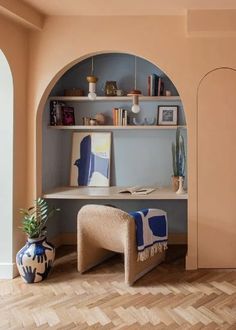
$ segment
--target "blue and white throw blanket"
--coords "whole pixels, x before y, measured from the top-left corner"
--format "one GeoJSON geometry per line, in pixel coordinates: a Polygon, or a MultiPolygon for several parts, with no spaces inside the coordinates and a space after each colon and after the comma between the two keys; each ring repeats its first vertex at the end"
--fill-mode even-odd
{"type": "Polygon", "coordinates": [[[147,259],[157,253],[167,249],[168,231],[167,215],[164,211],[157,209],[144,209],[134,212],[128,213],[134,218],[136,226],[136,236],[138,255],[138,261],[143,261],[147,259]]]}

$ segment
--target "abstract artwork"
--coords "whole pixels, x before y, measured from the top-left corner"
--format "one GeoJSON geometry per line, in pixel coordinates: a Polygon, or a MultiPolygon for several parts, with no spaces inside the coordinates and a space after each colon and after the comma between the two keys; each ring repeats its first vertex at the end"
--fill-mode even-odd
{"type": "Polygon", "coordinates": [[[72,186],[92,186],[96,187],[109,186],[110,182],[110,161],[111,139],[111,133],[93,133],[95,132],[87,133],[78,132],[73,134],[72,151],[71,171],[70,184],[72,186]]]}

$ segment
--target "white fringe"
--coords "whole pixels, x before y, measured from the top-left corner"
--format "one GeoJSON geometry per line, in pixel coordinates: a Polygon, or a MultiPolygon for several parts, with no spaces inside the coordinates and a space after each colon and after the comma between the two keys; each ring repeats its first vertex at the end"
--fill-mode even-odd
{"type": "Polygon", "coordinates": [[[142,252],[138,252],[138,257],[137,261],[144,261],[148,259],[150,257],[155,256],[153,255],[159,252],[160,253],[168,249],[167,244],[167,242],[158,242],[153,245],[144,249],[142,252]]]}

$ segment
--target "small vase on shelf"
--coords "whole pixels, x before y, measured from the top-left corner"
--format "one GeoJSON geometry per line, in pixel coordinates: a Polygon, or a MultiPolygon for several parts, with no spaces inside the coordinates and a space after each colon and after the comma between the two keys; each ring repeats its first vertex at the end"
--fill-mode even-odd
{"type": "Polygon", "coordinates": [[[179,187],[177,191],[176,190],[176,194],[182,195],[180,194],[185,194],[185,192],[183,186],[184,179],[181,175],[178,179],[179,183],[179,187]]]}

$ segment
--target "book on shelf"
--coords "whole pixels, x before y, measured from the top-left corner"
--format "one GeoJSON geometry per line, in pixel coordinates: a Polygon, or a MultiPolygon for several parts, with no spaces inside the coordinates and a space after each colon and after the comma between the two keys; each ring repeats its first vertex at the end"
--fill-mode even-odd
{"type": "Polygon", "coordinates": [[[112,109],[113,125],[116,126],[127,126],[128,122],[128,119],[127,110],[120,108],[114,108],[112,109]]]}
{"type": "Polygon", "coordinates": [[[157,189],[158,188],[141,187],[133,186],[135,187],[128,187],[123,189],[118,192],[122,194],[123,194],[127,193],[133,195],[145,195],[149,194],[157,189]]]}
{"type": "Polygon", "coordinates": [[[148,76],[148,96],[163,96],[164,94],[164,83],[161,77],[156,74],[152,74],[148,76]]]}
{"type": "Polygon", "coordinates": [[[65,104],[57,101],[51,101],[50,104],[50,125],[53,126],[63,125],[67,126],[71,125],[75,125],[74,107],[65,106],[65,104]]]}
{"type": "Polygon", "coordinates": [[[62,109],[62,124],[66,126],[72,125],[76,125],[75,124],[74,108],[73,107],[65,106],[63,106],[62,109]]]}

